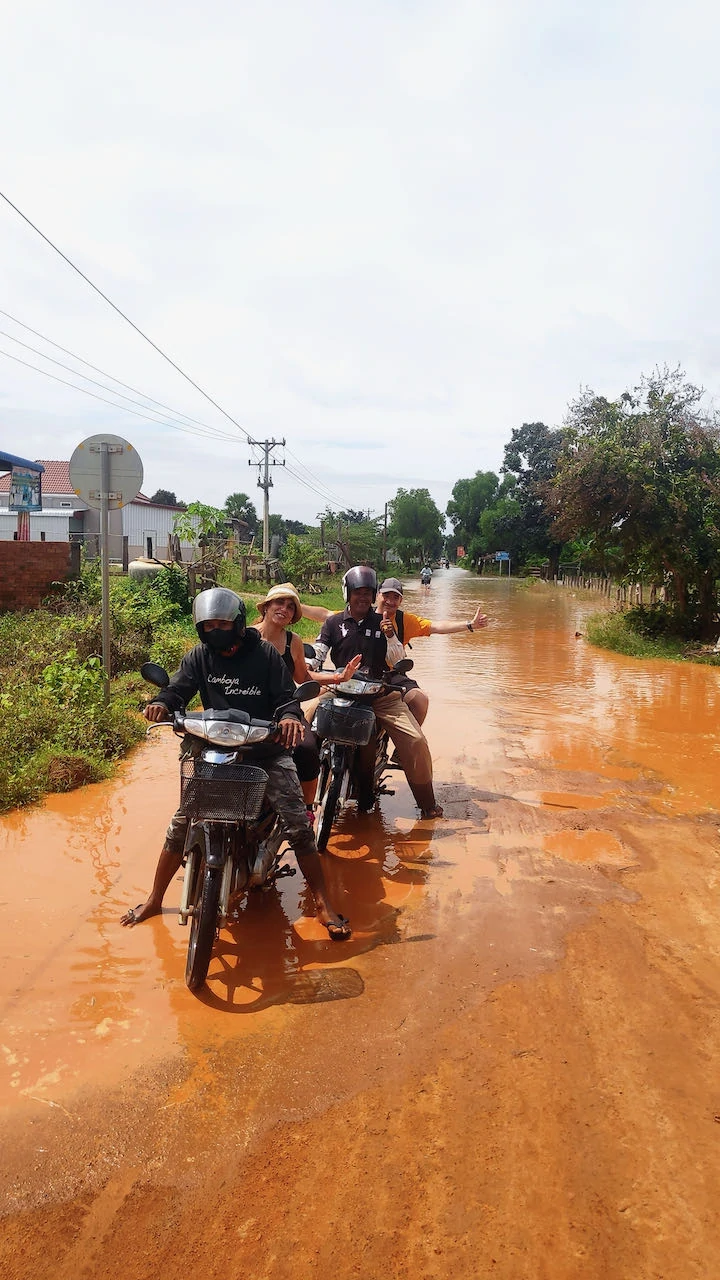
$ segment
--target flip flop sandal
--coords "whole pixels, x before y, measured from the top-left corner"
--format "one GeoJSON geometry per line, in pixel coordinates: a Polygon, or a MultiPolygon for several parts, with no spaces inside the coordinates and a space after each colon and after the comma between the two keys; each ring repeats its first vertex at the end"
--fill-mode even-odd
{"type": "Polygon", "coordinates": [[[347,940],[352,936],[352,932],[349,920],[340,914],[337,921],[320,922],[327,929],[330,939],[338,942],[347,940]]]}

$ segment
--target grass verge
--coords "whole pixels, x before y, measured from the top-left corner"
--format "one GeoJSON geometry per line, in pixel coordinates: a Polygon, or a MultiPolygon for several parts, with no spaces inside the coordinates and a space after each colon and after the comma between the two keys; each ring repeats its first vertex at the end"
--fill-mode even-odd
{"type": "MultiPolygon", "coordinates": [[[[86,567],[80,580],[49,608],[0,616],[0,714],[3,726],[3,750],[0,756],[0,813],[35,802],[49,792],[66,791],[110,776],[116,764],[145,736],[146,724],[139,714],[153,692],[138,673],[143,661],[153,660],[173,672],[197,638],[181,583],[171,571],[150,583],[138,584],[127,578],[111,579],[112,672],[110,704],[105,707],[101,655],[100,587],[96,571],[86,567]]],[[[331,609],[344,607],[339,586],[330,585],[328,590],[307,600],[331,609]]],[[[256,603],[266,593],[254,584],[253,596],[243,590],[250,626],[258,617],[256,603]]],[[[304,619],[294,629],[305,639],[315,638],[322,624],[304,619]]]]}
{"type": "Polygon", "coordinates": [[[638,658],[658,658],[675,661],[688,661],[708,665],[720,666],[720,655],[707,646],[674,638],[650,638],[640,635],[629,625],[627,616],[621,611],[605,611],[590,616],[586,623],[586,635],[591,644],[628,656],[638,658]]]}

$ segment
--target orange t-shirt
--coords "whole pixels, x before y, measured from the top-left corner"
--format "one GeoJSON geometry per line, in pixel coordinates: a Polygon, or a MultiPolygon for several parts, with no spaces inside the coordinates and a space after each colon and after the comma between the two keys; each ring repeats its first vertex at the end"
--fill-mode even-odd
{"type": "MultiPolygon", "coordinates": [[[[420,617],[414,614],[403,611],[403,643],[407,643],[417,637],[430,636],[432,627],[432,621],[428,619],[420,617]]],[[[399,630],[395,622],[395,631],[399,630]]]]}

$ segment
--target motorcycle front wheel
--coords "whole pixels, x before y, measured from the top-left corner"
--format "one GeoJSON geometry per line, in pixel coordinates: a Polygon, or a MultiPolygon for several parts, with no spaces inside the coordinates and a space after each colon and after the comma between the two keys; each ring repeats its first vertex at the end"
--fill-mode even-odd
{"type": "Polygon", "coordinates": [[[218,920],[218,908],[222,877],[222,868],[208,867],[201,852],[197,849],[198,867],[191,903],[192,913],[185,974],[186,986],[194,991],[202,987],[206,979],[216,935],[218,920]]]}
{"type": "Polygon", "coordinates": [[[341,760],[335,762],[332,768],[328,767],[326,772],[321,772],[321,787],[325,783],[320,796],[317,841],[318,849],[322,851],[326,848],[331,832],[341,792],[346,765],[345,755],[343,751],[341,760]]]}

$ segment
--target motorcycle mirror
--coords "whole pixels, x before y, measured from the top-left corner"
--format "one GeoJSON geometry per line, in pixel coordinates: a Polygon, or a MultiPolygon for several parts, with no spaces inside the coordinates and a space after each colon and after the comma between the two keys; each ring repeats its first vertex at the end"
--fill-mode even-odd
{"type": "Polygon", "coordinates": [[[306,642],[303,642],[303,648],[304,654],[306,658],[314,659],[317,657],[315,649],[313,645],[306,642]]]}
{"type": "Polygon", "coordinates": [[[401,674],[405,673],[412,669],[414,665],[413,659],[403,658],[394,665],[392,669],[394,673],[401,674]]]}
{"type": "Polygon", "coordinates": [[[153,684],[162,689],[166,687],[169,683],[169,675],[160,665],[152,662],[147,662],[142,665],[140,669],[141,676],[149,683],[153,684]]]}
{"type": "Polygon", "coordinates": [[[301,702],[308,701],[320,695],[321,687],[317,681],[307,681],[297,687],[296,692],[296,697],[301,702]]]}

